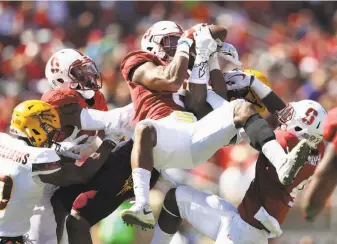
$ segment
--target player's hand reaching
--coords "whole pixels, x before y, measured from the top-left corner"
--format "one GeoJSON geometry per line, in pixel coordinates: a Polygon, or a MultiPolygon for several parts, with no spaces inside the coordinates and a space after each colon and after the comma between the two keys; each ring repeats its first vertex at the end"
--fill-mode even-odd
{"type": "Polygon", "coordinates": [[[106,139],[110,139],[111,140],[117,144],[121,139],[121,138],[125,136],[131,138],[133,135],[134,129],[132,125],[132,120],[134,113],[133,106],[134,105],[130,104],[126,106],[121,108],[117,108],[108,112],[112,115],[110,117],[110,121],[107,121],[104,131],[105,131],[106,139]]]}
{"type": "Polygon", "coordinates": [[[77,138],[76,137],[78,130],[75,128],[71,136],[70,136],[65,140],[62,142],[53,145],[53,147],[57,152],[60,156],[62,156],[78,160],[82,159],[81,158],[80,154],[79,156],[80,150],[87,148],[90,145],[86,143],[82,144],[79,143],[83,142],[88,136],[89,135],[83,135],[77,138]]]}
{"type": "Polygon", "coordinates": [[[209,56],[217,50],[217,45],[216,41],[212,38],[209,28],[206,24],[200,24],[194,27],[192,27],[196,30],[193,34],[195,42],[196,48],[196,57],[195,64],[199,64],[203,62],[205,62],[209,60],[209,56]]]}
{"type": "Polygon", "coordinates": [[[235,70],[224,73],[224,79],[226,83],[227,89],[229,91],[240,90],[249,89],[253,82],[256,77],[253,75],[248,74],[240,70],[236,69],[235,70]]]}

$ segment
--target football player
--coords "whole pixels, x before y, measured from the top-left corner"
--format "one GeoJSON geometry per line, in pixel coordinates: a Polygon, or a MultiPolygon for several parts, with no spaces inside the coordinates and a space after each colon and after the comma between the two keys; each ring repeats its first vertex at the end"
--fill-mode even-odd
{"type": "MultiPolygon", "coordinates": [[[[84,146],[77,144],[86,137],[84,136],[80,137],[72,142],[67,142],[55,143],[54,139],[57,138],[60,127],[60,120],[57,112],[50,104],[37,100],[28,100],[15,107],[13,112],[10,129],[10,132],[17,137],[12,137],[4,133],[0,133],[0,159],[2,163],[0,171],[1,190],[0,215],[0,244],[9,244],[14,243],[21,244],[26,243],[23,236],[29,229],[30,225],[29,220],[33,213],[34,207],[42,197],[44,193],[45,184],[49,184],[64,185],[64,168],[67,168],[67,172],[71,168],[79,173],[73,163],[65,164],[61,163],[61,156],[80,158],[76,153],[84,146]]],[[[97,153],[101,153],[102,149],[111,148],[111,141],[105,140],[97,153]]],[[[104,158],[105,156],[103,152],[100,156],[104,158]]]]}
{"type": "Polygon", "coordinates": [[[326,118],[323,123],[323,134],[325,139],[329,142],[326,149],[325,154],[316,171],[314,175],[313,174],[313,179],[306,192],[303,200],[303,204],[304,214],[307,220],[313,221],[314,219],[324,207],[329,197],[333,191],[337,184],[337,141],[337,108],[329,110],[326,118]]]}
{"type": "MultiPolygon", "coordinates": [[[[188,83],[204,85],[208,83],[211,67],[208,63],[211,54],[217,50],[217,44],[211,35],[207,26],[202,24],[194,27],[193,40],[183,33],[182,28],[174,22],[168,21],[161,21],[154,24],[144,35],[141,42],[142,50],[129,53],[122,62],[121,71],[128,84],[134,105],[135,115],[134,120],[135,128],[134,143],[132,154],[132,173],[136,203],[129,209],[121,212],[122,219],[128,224],[133,224],[148,228],[153,228],[155,221],[149,203],[149,184],[152,169],[179,168],[192,168],[207,160],[220,148],[230,144],[232,140],[237,134],[240,128],[244,128],[253,146],[263,152],[276,168],[279,179],[284,185],[291,184],[298,168],[303,165],[309,147],[304,139],[287,155],[276,139],[273,131],[265,120],[257,113],[252,104],[241,99],[228,102],[224,100],[221,107],[209,113],[198,122],[193,114],[186,111],[177,91],[183,83],[187,75],[191,46],[195,42],[196,54],[194,63],[188,83]]],[[[238,75],[245,79],[241,74],[230,74],[232,78],[238,75]]],[[[261,92],[265,95],[266,91],[262,85],[261,92]]],[[[253,86],[257,85],[252,77],[253,86]]]]}
{"type": "Polygon", "coordinates": [[[296,196],[311,179],[317,165],[323,155],[324,150],[322,125],[326,115],[324,108],[315,101],[305,100],[291,103],[283,110],[279,112],[281,128],[275,131],[276,137],[285,151],[292,148],[303,138],[310,138],[312,148],[310,154],[306,155],[306,162],[296,175],[292,184],[286,186],[280,183],[275,166],[261,152],[257,160],[255,176],[241,203],[237,209],[231,204],[215,195],[205,193],[186,186],[170,189],[166,195],[163,207],[158,220],[152,242],[154,244],[161,244],[170,243],[173,236],[177,231],[183,219],[187,220],[199,231],[209,237],[217,243],[254,243],[259,244],[268,243],[268,239],[281,235],[282,231],[280,227],[293,204],[296,196]]]}
{"type": "MultiPolygon", "coordinates": [[[[112,152],[106,160],[100,160],[92,164],[83,163],[80,167],[86,169],[76,176],[69,176],[73,181],[55,192],[56,187],[50,186],[46,187],[44,197],[35,209],[34,214],[31,220],[32,225],[29,236],[40,243],[52,244],[57,242],[55,237],[56,221],[58,238],[60,240],[62,234],[65,217],[74,206],[73,214],[76,218],[68,218],[68,232],[70,241],[74,243],[85,243],[88,239],[91,243],[89,228],[111,213],[124,201],[133,196],[131,175],[130,156],[133,143],[131,140],[120,145],[112,152]],[[76,232],[78,226],[81,231],[76,232]],[[54,208],[51,205],[51,197],[54,208]]],[[[120,140],[119,133],[131,137],[134,130],[128,124],[132,120],[133,114],[132,104],[123,108],[119,108],[105,113],[101,112],[108,109],[103,95],[99,90],[102,85],[101,77],[94,62],[87,56],[74,49],[63,49],[53,55],[49,60],[46,66],[46,76],[53,88],[45,92],[41,99],[50,103],[58,112],[61,118],[61,139],[72,140],[84,133],[95,138],[96,130],[108,130],[107,136],[116,143],[120,140]],[[109,128],[114,128],[115,134],[109,128]],[[125,133],[120,133],[126,128],[125,133]],[[72,130],[72,136],[68,136],[72,130]],[[79,129],[82,129],[78,134],[79,129]]],[[[159,175],[155,169],[151,183],[151,188],[155,183],[159,175]]]]}
{"type": "MultiPolygon", "coordinates": [[[[57,111],[60,117],[61,127],[60,134],[58,138],[59,141],[71,141],[82,135],[86,135],[91,136],[85,140],[87,147],[85,149],[87,157],[96,150],[96,131],[79,131],[74,125],[74,123],[68,123],[72,120],[76,121],[76,112],[70,104],[76,103],[80,108],[90,108],[105,111],[107,111],[107,104],[103,95],[100,91],[102,84],[101,76],[95,64],[91,58],[74,49],[62,49],[51,56],[46,65],[45,72],[46,77],[52,88],[48,90],[42,95],[41,100],[51,104],[57,111]]],[[[54,193],[58,187],[54,185],[46,185],[44,195],[34,209],[34,214],[31,219],[31,228],[28,234],[30,238],[40,243],[53,244],[57,243],[55,232],[56,228],[54,213],[50,200],[54,193]]],[[[104,161],[97,163],[91,165],[87,164],[88,170],[84,171],[82,175],[71,176],[74,183],[86,183],[100,167],[104,161]]],[[[100,134],[102,140],[104,135],[103,130],[100,134]]],[[[83,149],[81,154],[83,163],[83,149]]],[[[118,142],[118,138],[115,138],[115,142],[118,142]]]]}

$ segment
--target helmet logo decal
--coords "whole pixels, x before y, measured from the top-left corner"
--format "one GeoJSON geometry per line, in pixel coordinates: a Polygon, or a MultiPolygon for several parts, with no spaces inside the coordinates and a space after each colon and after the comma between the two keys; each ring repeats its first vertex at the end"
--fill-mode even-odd
{"type": "Polygon", "coordinates": [[[53,57],[51,61],[51,71],[52,73],[56,73],[60,72],[60,68],[59,61],[57,57],[53,57]]]}
{"type": "Polygon", "coordinates": [[[305,112],[306,117],[302,118],[302,122],[306,124],[307,125],[312,125],[315,119],[318,114],[318,113],[315,109],[311,108],[309,108],[306,112],[306,114],[305,112]]]}
{"type": "Polygon", "coordinates": [[[149,37],[151,34],[152,28],[150,28],[144,35],[144,37],[145,39],[149,37]]]}

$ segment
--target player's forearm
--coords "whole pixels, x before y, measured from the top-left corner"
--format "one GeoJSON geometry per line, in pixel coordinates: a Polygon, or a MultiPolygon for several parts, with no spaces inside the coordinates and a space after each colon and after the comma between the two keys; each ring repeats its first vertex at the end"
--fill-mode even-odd
{"type": "Polygon", "coordinates": [[[306,216],[309,221],[316,217],[319,213],[324,207],[329,197],[333,191],[337,184],[337,168],[335,164],[336,156],[332,145],[331,144],[327,147],[324,158],[322,160],[319,164],[315,172],[314,177],[307,190],[302,205],[306,216]]]}
{"type": "Polygon", "coordinates": [[[181,38],[178,42],[177,50],[173,59],[167,66],[161,66],[158,73],[156,70],[153,75],[158,76],[156,81],[153,83],[157,83],[157,90],[166,90],[177,91],[181,87],[183,83],[186,78],[188,68],[189,60],[189,54],[190,48],[193,42],[193,41],[187,38],[181,38]],[[164,88],[161,88],[160,84],[163,84],[164,88]]]}
{"type": "Polygon", "coordinates": [[[104,140],[101,145],[96,152],[91,155],[81,166],[76,166],[75,171],[76,169],[76,173],[80,176],[82,182],[78,182],[81,183],[85,183],[90,181],[91,179],[97,172],[108,158],[115,146],[115,143],[109,140],[104,140]]]}
{"type": "Polygon", "coordinates": [[[190,83],[188,84],[188,88],[186,91],[184,103],[186,110],[195,114],[197,116],[198,120],[206,114],[203,114],[204,108],[207,104],[206,100],[207,98],[207,88],[205,84],[200,84],[190,83]]]}
{"type": "Polygon", "coordinates": [[[180,55],[176,56],[175,56],[168,66],[163,67],[163,80],[167,80],[170,85],[174,87],[174,90],[178,90],[183,83],[186,78],[188,67],[189,58],[188,58],[184,56],[178,56],[180,55]]]}
{"type": "Polygon", "coordinates": [[[88,182],[95,174],[99,170],[110,154],[112,149],[114,148],[114,144],[109,141],[104,141],[96,152],[96,153],[89,157],[81,166],[77,166],[73,160],[67,161],[68,159],[63,158],[63,164],[62,169],[52,174],[46,175],[40,175],[40,177],[43,182],[59,186],[64,187],[76,184],[83,184],[88,182]]]}
{"type": "Polygon", "coordinates": [[[278,95],[274,93],[272,89],[256,78],[255,78],[252,84],[251,83],[251,88],[262,101],[270,113],[274,113],[281,110],[286,107],[286,105],[283,101],[278,95]]]}
{"type": "Polygon", "coordinates": [[[132,125],[132,121],[134,114],[133,104],[130,104],[124,107],[115,109],[108,111],[102,111],[91,109],[83,109],[80,116],[81,120],[81,129],[84,130],[105,130],[105,131],[109,128],[121,129],[120,133],[128,138],[132,137],[133,132],[132,125]]]}
{"type": "Polygon", "coordinates": [[[330,190],[334,189],[335,185],[329,184],[329,182],[321,178],[319,178],[315,177],[312,181],[310,185],[307,193],[308,195],[305,199],[303,203],[303,209],[305,218],[310,221],[314,220],[314,219],[322,210],[324,208],[327,201],[330,195],[330,190]]]}
{"type": "Polygon", "coordinates": [[[219,69],[215,69],[215,70],[210,71],[210,75],[211,85],[214,92],[220,96],[225,99],[227,99],[227,87],[222,73],[219,69]]]}

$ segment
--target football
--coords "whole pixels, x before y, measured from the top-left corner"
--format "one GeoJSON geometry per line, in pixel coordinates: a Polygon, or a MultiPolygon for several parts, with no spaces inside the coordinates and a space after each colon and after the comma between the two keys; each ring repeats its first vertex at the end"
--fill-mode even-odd
{"type": "MultiPolygon", "coordinates": [[[[218,46],[222,46],[227,36],[227,29],[221,26],[220,26],[212,24],[210,25],[208,25],[211,34],[214,40],[217,42],[218,46]]],[[[194,38],[193,34],[195,31],[195,26],[185,31],[184,35],[189,38],[194,40],[194,38]]],[[[191,53],[195,54],[195,43],[193,43],[191,48],[190,51],[191,53]]]]}

